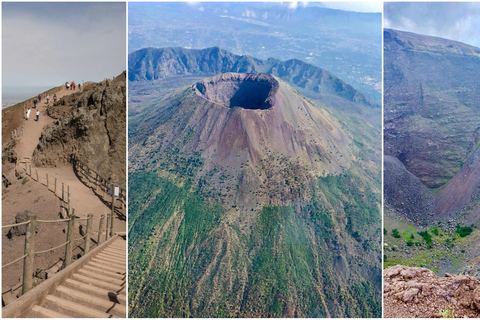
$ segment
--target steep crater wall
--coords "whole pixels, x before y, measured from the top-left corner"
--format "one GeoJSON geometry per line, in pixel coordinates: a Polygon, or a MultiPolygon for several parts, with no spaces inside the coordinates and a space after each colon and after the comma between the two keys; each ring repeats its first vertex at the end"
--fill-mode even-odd
{"type": "Polygon", "coordinates": [[[278,81],[274,79],[271,75],[265,74],[227,73],[196,83],[195,87],[200,95],[212,102],[223,105],[230,108],[239,107],[246,109],[261,110],[272,108],[274,104],[274,97],[279,87],[278,81]]]}

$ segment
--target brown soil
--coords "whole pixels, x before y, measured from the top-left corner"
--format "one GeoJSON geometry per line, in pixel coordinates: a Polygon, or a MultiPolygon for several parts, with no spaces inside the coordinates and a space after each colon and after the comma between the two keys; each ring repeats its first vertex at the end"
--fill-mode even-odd
{"type": "Polygon", "coordinates": [[[461,318],[465,317],[472,318],[480,318],[480,282],[471,276],[446,274],[445,277],[439,277],[433,272],[425,268],[409,267],[397,265],[384,270],[384,317],[389,318],[429,318],[452,317],[461,318]]]}

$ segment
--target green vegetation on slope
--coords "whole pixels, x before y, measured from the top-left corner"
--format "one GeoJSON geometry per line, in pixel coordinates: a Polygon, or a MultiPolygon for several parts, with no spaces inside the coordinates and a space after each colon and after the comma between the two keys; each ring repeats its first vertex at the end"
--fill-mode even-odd
{"type": "Polygon", "coordinates": [[[385,236],[385,256],[384,267],[394,266],[398,264],[415,267],[426,267],[438,273],[453,272],[461,267],[465,249],[469,247],[470,240],[468,236],[471,232],[480,232],[473,230],[474,226],[461,226],[458,224],[455,230],[440,223],[436,226],[421,229],[415,226],[387,216],[385,225],[397,227],[401,232],[397,232],[399,237],[395,237],[395,228],[390,233],[388,227],[385,236]],[[410,235],[421,235],[413,240],[410,235]]]}
{"type": "MultiPolygon", "coordinates": [[[[337,203],[325,204],[315,195],[308,204],[300,207],[290,206],[264,207],[259,214],[258,220],[249,235],[244,234],[238,227],[228,224],[224,209],[206,200],[193,190],[188,179],[182,184],[176,184],[151,172],[139,172],[130,175],[129,182],[131,192],[130,213],[129,281],[130,317],[256,317],[260,316],[283,317],[289,316],[308,317],[327,317],[327,310],[331,316],[380,317],[380,295],[368,279],[361,277],[350,278],[350,285],[345,286],[341,278],[354,271],[357,263],[348,261],[348,253],[331,249],[336,247],[334,243],[346,241],[335,232],[336,223],[327,209],[329,205],[341,206],[337,196],[340,189],[332,188],[335,183],[331,178],[319,183],[328,194],[326,184],[333,189],[328,196],[329,200],[337,199],[337,203]]],[[[353,201],[360,201],[359,209],[368,204],[362,201],[369,199],[353,194],[341,197],[341,201],[349,200],[347,216],[353,214],[353,201]]],[[[339,178],[344,192],[350,190],[356,183],[354,176],[346,175],[339,178]]],[[[355,218],[350,217],[353,230],[357,230],[357,236],[371,239],[371,235],[360,233],[362,227],[355,218]]]]}

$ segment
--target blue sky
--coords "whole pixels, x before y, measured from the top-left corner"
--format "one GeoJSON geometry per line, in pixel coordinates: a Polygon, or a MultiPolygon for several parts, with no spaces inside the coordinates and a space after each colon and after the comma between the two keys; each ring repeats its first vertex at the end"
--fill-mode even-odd
{"type": "Polygon", "coordinates": [[[119,74],[126,69],[126,3],[99,3],[90,2],[78,3],[62,3],[58,2],[42,3],[38,2],[32,3],[12,3],[4,2],[2,6],[2,86],[14,86],[21,85],[26,86],[59,85],[67,81],[99,81],[119,74]]]}

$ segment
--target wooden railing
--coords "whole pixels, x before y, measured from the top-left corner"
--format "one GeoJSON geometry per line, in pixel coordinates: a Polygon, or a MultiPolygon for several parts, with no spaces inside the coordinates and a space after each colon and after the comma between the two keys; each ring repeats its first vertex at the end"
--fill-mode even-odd
{"type": "Polygon", "coordinates": [[[111,218],[109,213],[107,216],[107,226],[105,228],[105,214],[98,218],[94,218],[92,214],[88,214],[88,218],[77,218],[74,213],[74,207],[70,219],[48,220],[37,220],[36,214],[29,214],[27,221],[19,223],[2,226],[2,229],[22,226],[26,225],[25,242],[25,249],[23,255],[3,265],[2,269],[9,267],[23,259],[23,272],[22,295],[29,291],[33,286],[34,262],[34,256],[53,251],[65,246],[65,255],[62,268],[68,267],[72,262],[72,258],[73,246],[76,241],[84,240],[84,256],[90,251],[92,234],[97,233],[97,246],[114,235],[113,230],[113,225],[108,223],[111,218]],[[37,224],[44,223],[64,223],[68,223],[66,242],[52,248],[35,252],[35,237],[37,224]],[[78,238],[74,238],[75,221],[87,220],[86,231],[84,235],[78,238]],[[92,231],[93,219],[99,219],[99,226],[96,232],[92,231]]]}
{"type": "Polygon", "coordinates": [[[114,211],[120,216],[125,216],[124,210],[126,209],[127,197],[127,193],[125,188],[109,181],[111,180],[104,177],[96,171],[92,169],[87,165],[76,157],[72,157],[72,161],[74,170],[77,175],[84,184],[92,189],[92,190],[101,200],[112,208],[112,215],[114,211]],[[118,187],[118,196],[114,196],[115,187],[118,187]],[[119,205],[114,204],[119,201],[119,205]]]}

